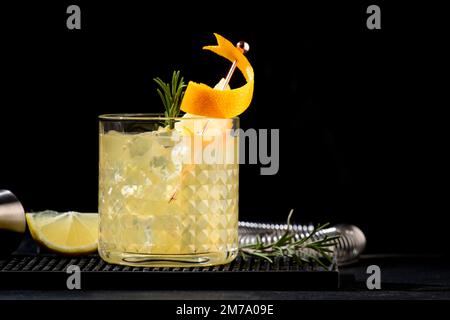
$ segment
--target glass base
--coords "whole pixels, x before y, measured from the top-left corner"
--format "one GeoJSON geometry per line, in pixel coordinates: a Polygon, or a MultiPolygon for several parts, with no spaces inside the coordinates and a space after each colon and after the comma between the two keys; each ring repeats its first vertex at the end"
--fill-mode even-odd
{"type": "Polygon", "coordinates": [[[142,267],[195,267],[219,265],[228,263],[235,259],[237,255],[237,250],[238,249],[226,252],[213,252],[194,254],[181,254],[177,255],[171,254],[148,254],[112,251],[103,250],[99,248],[99,253],[102,259],[109,263],[131,266],[142,267]]]}

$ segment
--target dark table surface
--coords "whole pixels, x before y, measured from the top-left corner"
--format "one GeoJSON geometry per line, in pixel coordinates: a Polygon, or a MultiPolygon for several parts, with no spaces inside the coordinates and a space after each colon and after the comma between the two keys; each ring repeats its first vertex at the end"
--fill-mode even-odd
{"type": "Polygon", "coordinates": [[[25,299],[118,299],[122,300],[131,299],[159,299],[163,300],[194,299],[208,299],[219,300],[223,299],[252,300],[288,300],[292,299],[315,300],[450,300],[450,260],[448,256],[428,255],[363,255],[359,262],[350,266],[340,268],[340,289],[332,291],[216,291],[142,290],[125,291],[121,290],[102,291],[64,290],[0,290],[0,299],[16,300],[25,299]],[[366,286],[366,280],[369,275],[366,272],[368,265],[378,265],[381,270],[381,290],[368,290],[366,286]]]}

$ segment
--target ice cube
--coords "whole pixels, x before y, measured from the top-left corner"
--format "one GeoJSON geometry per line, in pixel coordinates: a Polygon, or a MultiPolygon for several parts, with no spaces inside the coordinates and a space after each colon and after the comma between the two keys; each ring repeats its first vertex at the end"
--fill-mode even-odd
{"type": "Polygon", "coordinates": [[[102,134],[100,137],[100,148],[102,157],[101,161],[104,161],[110,163],[115,163],[124,159],[126,157],[129,141],[130,143],[130,138],[128,135],[119,133],[114,131],[111,131],[106,134],[102,134]]]}
{"type": "Polygon", "coordinates": [[[140,134],[133,137],[129,144],[130,156],[133,157],[142,156],[144,155],[150,150],[151,146],[151,141],[152,137],[147,135],[140,134]]]}
{"type": "Polygon", "coordinates": [[[150,166],[154,168],[163,167],[167,166],[168,159],[166,157],[162,156],[154,156],[156,157],[152,157],[150,161],[150,166]]]}

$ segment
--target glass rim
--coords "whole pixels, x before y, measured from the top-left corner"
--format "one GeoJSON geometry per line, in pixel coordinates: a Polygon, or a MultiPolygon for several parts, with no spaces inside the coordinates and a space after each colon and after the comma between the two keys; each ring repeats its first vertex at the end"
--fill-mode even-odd
{"type": "Polygon", "coordinates": [[[161,113],[116,113],[112,114],[102,114],[98,116],[98,119],[102,121],[134,121],[138,120],[143,121],[149,121],[182,120],[209,120],[207,119],[214,120],[238,120],[239,117],[226,118],[222,118],[208,117],[192,115],[185,117],[181,116],[177,117],[168,117],[161,113]]]}

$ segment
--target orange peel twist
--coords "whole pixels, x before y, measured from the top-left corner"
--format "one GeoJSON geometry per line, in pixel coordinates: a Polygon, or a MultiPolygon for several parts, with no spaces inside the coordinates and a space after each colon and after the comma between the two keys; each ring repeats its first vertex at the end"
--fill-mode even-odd
{"type": "Polygon", "coordinates": [[[246,80],[246,84],[238,88],[227,90],[221,90],[217,88],[212,88],[206,84],[190,81],[186,89],[181,106],[181,110],[187,113],[208,117],[221,118],[231,118],[237,116],[245,111],[249,106],[253,97],[254,83],[254,72],[251,65],[240,49],[235,46],[228,40],[220,35],[215,33],[218,45],[214,46],[206,46],[202,48],[211,51],[227,59],[232,62],[237,61],[236,66],[242,73],[246,80]]]}

